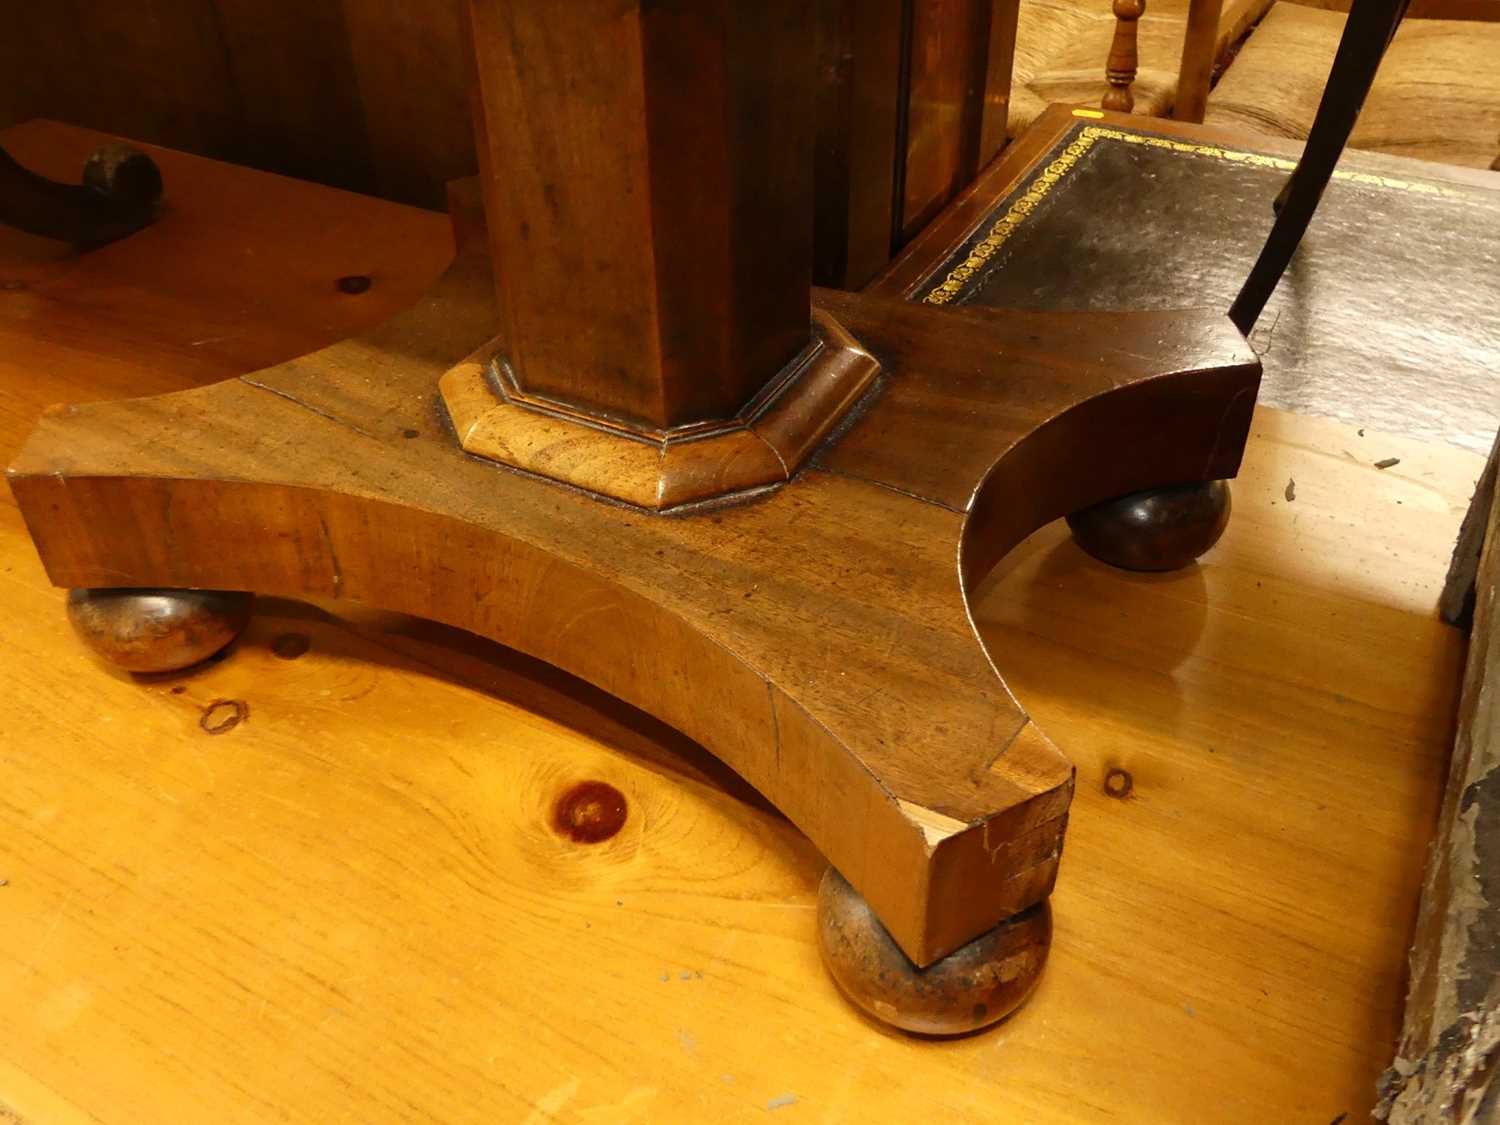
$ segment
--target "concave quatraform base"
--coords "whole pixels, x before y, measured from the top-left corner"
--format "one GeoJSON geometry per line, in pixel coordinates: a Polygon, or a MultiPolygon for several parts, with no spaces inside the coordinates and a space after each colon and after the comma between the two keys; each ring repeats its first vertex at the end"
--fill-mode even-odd
{"type": "Polygon", "coordinates": [[[806,833],[859,892],[909,959],[926,966],[1048,896],[1055,877],[1072,786],[1073,768],[1012,698],[969,620],[967,590],[1004,553],[1041,524],[1112,495],[1235,473],[1250,421],[1260,367],[1243,339],[1217,311],[1053,314],[945,310],[822,291],[814,301],[881,362],[881,380],[859,413],[789,483],[745,497],[664,517],[461,452],[436,392],[442,374],[489,339],[494,322],[488,260],[470,250],[421,304],[372,334],[215,386],[151,399],[60,408],[45,417],[9,472],[12,486],[53,583],[71,587],[194,587],[347,598],[460,626],[560,666],[685,732],[740,773],[806,833]]]}

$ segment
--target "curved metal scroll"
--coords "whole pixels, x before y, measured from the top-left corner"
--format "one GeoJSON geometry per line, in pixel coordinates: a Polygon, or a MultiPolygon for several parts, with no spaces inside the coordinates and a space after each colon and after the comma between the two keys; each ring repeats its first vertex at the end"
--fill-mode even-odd
{"type": "Polygon", "coordinates": [[[27,169],[0,147],[0,223],[31,233],[89,248],[122,238],[151,223],[159,213],[163,190],[162,178],[156,164],[145,153],[125,144],[108,143],[95,150],[85,163],[81,184],[67,184],[53,181],[27,169]]]}

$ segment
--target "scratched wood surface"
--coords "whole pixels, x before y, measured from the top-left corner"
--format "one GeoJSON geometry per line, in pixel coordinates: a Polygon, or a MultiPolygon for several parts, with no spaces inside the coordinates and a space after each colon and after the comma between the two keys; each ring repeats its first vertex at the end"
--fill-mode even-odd
{"type": "MultiPolygon", "coordinates": [[[[1399,1027],[1404,955],[1451,735],[1462,644],[1433,614],[1450,542],[1481,459],[1320,420],[1260,412],[1225,540],[1197,569],[1171,576],[1128,576],[1092,563],[1052,525],[1003,561],[976,607],[981,629],[1012,652],[1011,686],[1079,768],[1048,971],[1031,1003],[997,1031],[962,1041],[915,1041],[887,1033],[846,1006],[818,964],[811,917],[822,857],[749,791],[683,738],[522,657],[432,625],[334,605],[262,604],[247,638],[226,660],[185,676],[141,684],[103,670],[74,642],[7,494],[0,503],[0,794],[0,1113],[27,1122],[498,1121],[949,1120],[1324,1122],[1362,1117],[1399,1027]],[[601,844],[577,844],[554,825],[557,801],[583,781],[606,781],[626,794],[624,827],[601,844]]],[[[197,231],[165,261],[60,258],[54,248],[0,232],[0,455],[9,459],[42,404],[189,387],[292,356],[358,329],[410,300],[441,269],[448,245],[442,217],[174,156],[167,181],[213,183],[174,205],[193,210],[197,231]],[[357,298],[331,284],[349,273],[376,278],[357,298]]],[[[3,143],[38,167],[74,168],[94,137],[46,126],[5,132],[3,143]]]]}

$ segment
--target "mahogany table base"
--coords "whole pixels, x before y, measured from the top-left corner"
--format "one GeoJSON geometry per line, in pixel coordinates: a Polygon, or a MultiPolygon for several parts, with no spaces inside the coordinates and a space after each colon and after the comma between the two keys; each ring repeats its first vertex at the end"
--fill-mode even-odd
{"type": "Polygon", "coordinates": [[[1040,970],[1051,931],[1038,911],[1001,924],[1045,901],[1056,877],[1074,770],[1011,695],[968,615],[968,591],[1008,549],[1045,522],[1128,492],[1234,476],[1248,431],[1260,367],[1241,335],[1220,311],[1073,314],[941,309],[853,294],[815,291],[817,316],[837,322],[881,367],[845,422],[788,481],[664,515],[463,452],[441,401],[439,379],[485,343],[495,321],[488,257],[472,244],[424,302],[369,335],[215,386],[148,399],[58,408],[45,416],[10,470],[10,482],[52,581],[64,587],[200,589],[343,597],[460,626],[560,666],[682,730],[741,774],[808,835],[864,901],[905,958],[865,958],[868,974],[909,973],[916,986],[882,993],[939,1015],[872,1008],[884,1020],[922,1030],[966,1031],[1006,1015],[1040,970]],[[934,984],[977,937],[997,950],[990,999],[963,1004],[976,985],[972,974],[946,992],[934,984]]]}

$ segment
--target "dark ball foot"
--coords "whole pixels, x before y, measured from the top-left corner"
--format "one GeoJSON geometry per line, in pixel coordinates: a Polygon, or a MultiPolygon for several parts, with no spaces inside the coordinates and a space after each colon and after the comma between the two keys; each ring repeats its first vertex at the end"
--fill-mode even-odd
{"type": "Polygon", "coordinates": [[[915,966],[898,947],[858,893],[831,867],[821,882],[818,909],[820,945],[824,963],[844,994],[872,1017],[910,1033],[953,1036],[975,1031],[1003,1019],[1023,1002],[1039,978],[1051,941],[1051,910],[1045,901],[1011,918],[925,969],[915,966]]]}
{"type": "Polygon", "coordinates": [[[208,659],[231,643],[249,621],[252,594],[237,592],[194,590],[78,589],[70,591],[67,602],[68,617],[82,640],[104,660],[128,672],[159,673],[178,671],[208,659]]]}
{"type": "Polygon", "coordinates": [[[1139,571],[1167,571],[1185,567],[1213,547],[1226,528],[1232,506],[1227,481],[1213,481],[1148,490],[1112,499],[1070,515],[1066,520],[1079,546],[1099,560],[1116,567],[1139,571]]]}

